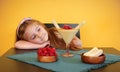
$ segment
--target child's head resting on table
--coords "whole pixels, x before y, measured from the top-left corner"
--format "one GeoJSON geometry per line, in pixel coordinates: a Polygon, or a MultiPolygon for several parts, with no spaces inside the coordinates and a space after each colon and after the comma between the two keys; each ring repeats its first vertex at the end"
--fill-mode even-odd
{"type": "MultiPolygon", "coordinates": [[[[46,46],[46,45],[50,45],[56,48],[66,49],[65,48],[65,43],[61,36],[57,30],[57,29],[53,27],[54,28],[47,28],[44,24],[37,20],[30,18],[24,18],[20,23],[16,31],[16,40],[15,47],[18,49],[33,49],[42,48],[46,46]]],[[[70,49],[75,50],[80,50],[82,45],[81,40],[77,37],[75,36],[71,42],[69,46],[70,46],[70,49]]]]}
{"type": "Polygon", "coordinates": [[[38,44],[45,43],[43,42],[48,41],[48,33],[46,27],[40,22],[36,20],[34,20],[30,18],[27,19],[18,27],[17,32],[17,39],[19,40],[23,40],[38,44]]]}

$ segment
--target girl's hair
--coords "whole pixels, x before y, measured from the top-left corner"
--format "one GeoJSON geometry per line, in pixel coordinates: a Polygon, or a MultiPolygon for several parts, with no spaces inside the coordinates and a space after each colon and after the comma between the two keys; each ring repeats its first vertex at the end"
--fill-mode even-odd
{"type": "Polygon", "coordinates": [[[58,38],[58,37],[55,33],[57,32],[58,33],[57,29],[53,27],[54,28],[49,28],[48,32],[49,34],[49,38],[51,45],[52,45],[56,48],[58,48],[62,49],[60,48],[65,49],[65,45],[66,45],[63,39],[64,38],[58,38]]]}
{"type": "Polygon", "coordinates": [[[30,20],[26,20],[21,24],[20,25],[18,29],[16,31],[16,41],[23,40],[25,40],[23,36],[28,25],[30,25],[34,23],[38,24],[43,26],[48,33],[49,39],[52,46],[58,48],[65,48],[65,43],[63,39],[62,38],[58,38],[56,34],[54,33],[59,31],[56,30],[56,28],[47,28],[44,24],[37,20],[31,19],[30,20]]]}

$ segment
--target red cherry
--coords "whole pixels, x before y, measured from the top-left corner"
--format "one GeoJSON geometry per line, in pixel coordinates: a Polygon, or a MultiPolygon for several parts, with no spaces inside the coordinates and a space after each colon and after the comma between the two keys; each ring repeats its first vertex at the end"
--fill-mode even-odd
{"type": "Polygon", "coordinates": [[[38,49],[37,54],[40,56],[57,56],[56,49],[50,46],[46,46],[48,47],[38,49]]]}
{"type": "Polygon", "coordinates": [[[42,54],[41,49],[40,47],[37,52],[38,55],[41,55],[42,54]]]}
{"type": "Polygon", "coordinates": [[[66,25],[66,23],[63,27],[63,29],[71,29],[73,28],[69,25],[66,25]]]}

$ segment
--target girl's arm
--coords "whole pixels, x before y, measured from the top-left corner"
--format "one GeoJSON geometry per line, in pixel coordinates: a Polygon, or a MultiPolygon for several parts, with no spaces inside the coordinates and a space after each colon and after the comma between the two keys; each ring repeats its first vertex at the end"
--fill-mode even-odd
{"type": "Polygon", "coordinates": [[[79,38],[75,36],[72,40],[70,44],[70,49],[75,50],[81,50],[82,48],[82,43],[80,39],[79,38]]]}
{"type": "Polygon", "coordinates": [[[50,44],[48,40],[47,42],[40,44],[36,44],[22,40],[18,41],[15,43],[15,48],[20,49],[35,49],[42,48],[49,44],[50,44]]]}

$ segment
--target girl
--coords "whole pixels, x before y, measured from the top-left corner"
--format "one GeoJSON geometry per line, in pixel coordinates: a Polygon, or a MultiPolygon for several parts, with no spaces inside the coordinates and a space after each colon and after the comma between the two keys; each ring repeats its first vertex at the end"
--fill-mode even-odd
{"type": "MultiPolygon", "coordinates": [[[[35,49],[42,48],[48,45],[50,45],[56,48],[60,48],[65,49],[65,43],[61,36],[57,30],[56,28],[46,28],[46,26],[42,23],[37,20],[30,18],[27,18],[23,19],[20,23],[20,24],[17,29],[16,32],[16,40],[15,47],[18,49],[35,49]]],[[[81,48],[81,44],[82,46],[81,40],[77,37],[75,36],[69,45],[71,50],[80,50],[81,48]]]]}

